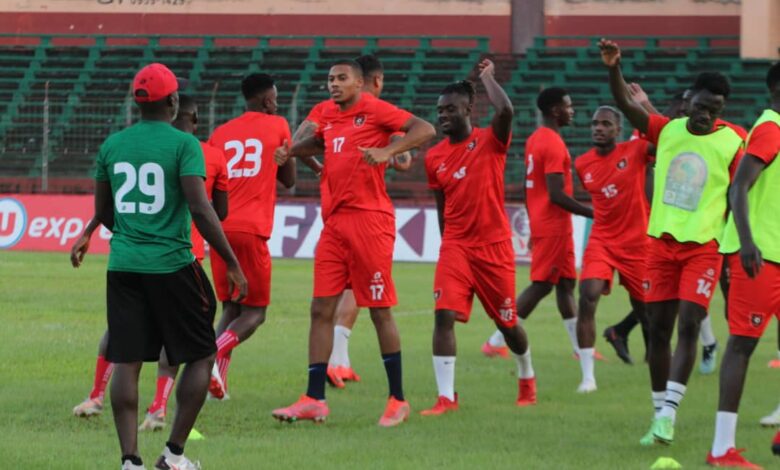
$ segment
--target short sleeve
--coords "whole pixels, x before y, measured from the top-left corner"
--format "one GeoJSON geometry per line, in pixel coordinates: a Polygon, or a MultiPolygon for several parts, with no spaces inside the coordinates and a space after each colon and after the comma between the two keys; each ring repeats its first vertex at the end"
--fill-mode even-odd
{"type": "Polygon", "coordinates": [[[100,148],[96,161],[95,178],[96,181],[108,181],[109,179],[108,170],[106,166],[106,144],[104,143],[100,148]]]}
{"type": "Polygon", "coordinates": [[[441,185],[439,184],[434,166],[434,154],[428,153],[425,158],[425,166],[428,183],[428,187],[433,190],[441,190],[441,185]]]}
{"type": "Polygon", "coordinates": [[[635,139],[628,142],[632,148],[631,157],[632,158],[641,165],[642,165],[655,160],[648,157],[648,152],[651,144],[647,140],[643,139],[635,139]]]}
{"type": "MultiPolygon", "coordinates": [[[[220,191],[228,191],[228,181],[226,165],[224,154],[221,149],[211,146],[209,150],[212,158],[207,162],[209,169],[213,169],[213,173],[214,183],[213,188],[220,191]]],[[[209,175],[206,177],[210,177],[213,175],[209,175]]]]}
{"type": "Polygon", "coordinates": [[[765,122],[755,128],[752,132],[747,143],[746,153],[755,156],[767,164],[771,163],[777,156],[780,151],[780,126],[772,122],[765,122]]]}
{"type": "Polygon", "coordinates": [[[651,114],[648,118],[648,128],[646,134],[640,134],[642,138],[657,146],[660,134],[663,129],[671,120],[670,118],[661,115],[651,114]]]}
{"type": "Polygon", "coordinates": [[[391,132],[395,132],[400,131],[403,126],[409,119],[413,117],[413,114],[407,111],[401,109],[383,100],[376,100],[375,114],[378,126],[383,128],[391,132]]]}
{"type": "Polygon", "coordinates": [[[205,160],[200,143],[193,135],[186,135],[179,148],[179,176],[195,176],[206,177],[205,164],[205,160]]]}
{"type": "Polygon", "coordinates": [[[548,140],[543,152],[537,158],[537,162],[540,156],[543,161],[544,169],[544,174],[560,173],[565,174],[567,170],[566,167],[566,161],[568,157],[568,151],[562,139],[558,138],[548,140]]]}
{"type": "Polygon", "coordinates": [[[320,126],[322,114],[324,106],[323,103],[325,102],[320,102],[311,109],[305,120],[311,122],[316,125],[320,126]]]}
{"type": "Polygon", "coordinates": [[[504,153],[508,152],[511,142],[512,138],[512,134],[509,135],[506,142],[502,142],[496,135],[494,130],[492,126],[489,126],[487,133],[490,137],[493,149],[499,152],[504,153]]]}

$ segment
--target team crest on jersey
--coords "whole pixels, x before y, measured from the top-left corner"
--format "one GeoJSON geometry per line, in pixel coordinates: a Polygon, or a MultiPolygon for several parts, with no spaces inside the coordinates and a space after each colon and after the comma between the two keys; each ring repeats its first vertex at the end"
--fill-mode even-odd
{"type": "Polygon", "coordinates": [[[762,313],[755,313],[751,312],[750,317],[751,325],[756,328],[760,327],[763,323],[764,319],[764,314],[762,313]]]}
{"type": "Polygon", "coordinates": [[[442,292],[442,290],[440,289],[436,289],[433,294],[434,300],[437,301],[440,299],[442,292]]]}
{"type": "Polygon", "coordinates": [[[453,176],[454,178],[459,180],[462,179],[466,176],[466,167],[464,166],[457,171],[453,174],[453,176]]]}
{"type": "Polygon", "coordinates": [[[587,172],[584,176],[584,183],[591,183],[593,182],[593,178],[591,173],[589,172],[587,172]]]}
{"type": "Polygon", "coordinates": [[[466,148],[469,151],[473,150],[476,146],[477,145],[477,141],[475,138],[475,140],[469,143],[466,148]]]}
{"type": "Polygon", "coordinates": [[[626,168],[628,163],[626,158],[622,158],[616,165],[617,169],[622,170],[626,168]]]}
{"type": "Polygon", "coordinates": [[[642,283],[642,287],[645,292],[647,292],[650,290],[651,286],[651,284],[649,280],[644,280],[642,283]]]}
{"type": "Polygon", "coordinates": [[[365,124],[366,120],[366,116],[364,115],[356,115],[353,121],[354,127],[358,128],[363,126],[365,124]]]}

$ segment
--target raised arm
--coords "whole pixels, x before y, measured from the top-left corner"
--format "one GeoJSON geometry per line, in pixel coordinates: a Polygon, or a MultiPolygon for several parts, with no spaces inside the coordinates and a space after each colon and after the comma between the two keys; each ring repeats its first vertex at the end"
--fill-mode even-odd
{"type": "Polygon", "coordinates": [[[653,105],[650,101],[647,94],[638,83],[631,82],[627,85],[630,94],[634,102],[638,104],[650,114],[661,114],[653,105]]]}
{"type": "Polygon", "coordinates": [[[480,74],[479,76],[486,90],[489,99],[495,111],[491,124],[494,133],[501,143],[507,143],[511,134],[512,122],[514,113],[513,106],[509,97],[495,79],[495,64],[491,61],[485,58],[479,65],[480,74]]]}
{"type": "Polygon", "coordinates": [[[590,218],[594,217],[592,208],[582,204],[567,194],[564,189],[564,176],[560,173],[549,173],[545,175],[549,198],[551,202],[559,206],[565,210],[572,213],[590,218]]]}
{"type": "Polygon", "coordinates": [[[613,41],[602,39],[599,43],[602,61],[607,67],[609,71],[609,81],[610,89],[617,106],[623,113],[632,125],[642,133],[646,133],[648,129],[649,113],[641,106],[634,101],[624,80],[620,67],[621,54],[618,45],[613,41]]]}
{"type": "Polygon", "coordinates": [[[225,236],[216,213],[207,198],[202,178],[198,176],[180,176],[180,183],[191,214],[196,227],[203,237],[225,262],[227,267],[228,289],[231,294],[237,287],[239,295],[231,300],[238,302],[247,295],[247,281],[231,248],[225,236]]]}
{"type": "Polygon", "coordinates": [[[743,268],[748,276],[752,278],[757,276],[764,263],[760,249],[754,243],[750,226],[748,200],[748,192],[766,166],[763,160],[751,154],[747,154],[741,159],[729,191],[729,200],[740,242],[740,260],[743,268]]]}

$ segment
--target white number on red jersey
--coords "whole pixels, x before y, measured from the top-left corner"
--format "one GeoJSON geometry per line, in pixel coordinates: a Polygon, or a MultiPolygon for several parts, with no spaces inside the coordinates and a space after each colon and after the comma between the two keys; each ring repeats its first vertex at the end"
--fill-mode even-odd
{"type": "Polygon", "coordinates": [[[228,174],[228,178],[251,177],[255,176],[260,172],[261,166],[261,157],[263,149],[262,141],[252,138],[243,142],[236,140],[232,140],[225,143],[224,147],[229,159],[227,164],[228,174]],[[248,168],[235,168],[243,160],[253,165],[248,168]],[[230,151],[234,152],[231,157],[230,151]]]}
{"type": "Polygon", "coordinates": [[[534,163],[533,156],[531,153],[528,157],[527,173],[526,182],[526,187],[529,188],[534,188],[533,181],[531,178],[531,175],[534,169],[534,163]]]}
{"type": "Polygon", "coordinates": [[[601,188],[601,192],[603,193],[606,198],[612,198],[618,195],[618,191],[615,185],[616,184],[610,184],[606,186],[601,188]]]}
{"type": "Polygon", "coordinates": [[[372,300],[382,300],[384,290],[385,286],[382,284],[373,284],[369,286],[371,291],[372,296],[372,300]]]}
{"type": "Polygon", "coordinates": [[[698,285],[697,286],[696,293],[700,295],[704,295],[705,297],[710,298],[712,294],[712,282],[708,281],[704,279],[698,279],[697,281],[698,285]]]}
{"type": "Polygon", "coordinates": [[[340,153],[342,149],[342,147],[345,141],[345,137],[336,137],[332,139],[333,147],[333,152],[336,153],[340,153]]]}
{"type": "Polygon", "coordinates": [[[127,162],[116,162],[113,168],[114,174],[123,174],[127,177],[115,194],[115,206],[118,213],[133,214],[137,212],[145,214],[155,214],[161,211],[165,203],[165,191],[164,170],[159,164],[151,162],[145,163],[139,167],[137,173],[134,166],[127,162]],[[153,198],[151,203],[124,201],[129,192],[135,188],[136,184],[140,192],[145,195],[153,198]]]}

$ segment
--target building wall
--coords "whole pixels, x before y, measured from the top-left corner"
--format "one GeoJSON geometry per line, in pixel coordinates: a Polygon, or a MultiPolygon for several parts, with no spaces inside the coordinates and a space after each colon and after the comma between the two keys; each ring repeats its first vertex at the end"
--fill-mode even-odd
{"type": "MultiPolygon", "coordinates": [[[[512,0],[396,0],[390,1],[360,0],[8,0],[0,0],[0,33],[73,34],[233,34],[270,35],[475,35],[490,36],[493,51],[506,52],[511,50],[512,0]]],[[[535,3],[544,19],[543,35],[737,35],[740,30],[740,0],[544,0],[535,3]]],[[[523,19],[515,19],[515,28],[519,35],[524,29],[523,19]]],[[[779,0],[742,0],[746,2],[765,2],[779,4],[779,0]]],[[[527,27],[536,30],[540,28],[529,21],[527,27]]],[[[526,7],[522,12],[524,16],[529,14],[526,7]]]]}

